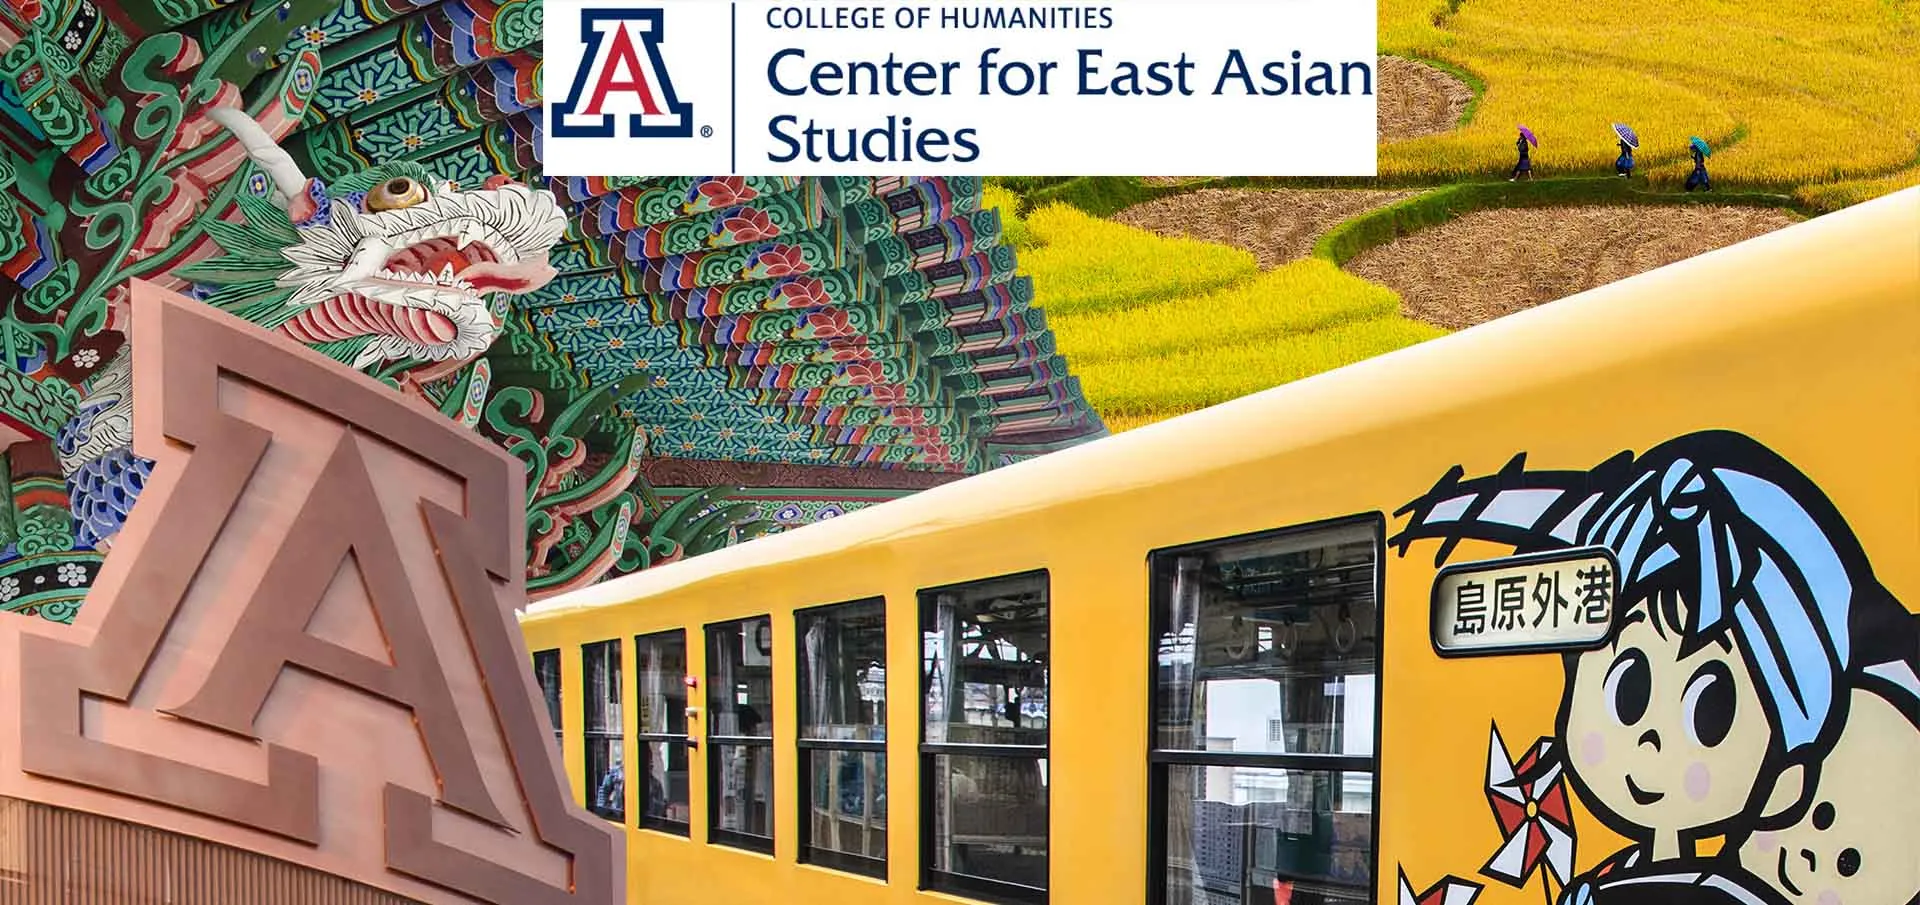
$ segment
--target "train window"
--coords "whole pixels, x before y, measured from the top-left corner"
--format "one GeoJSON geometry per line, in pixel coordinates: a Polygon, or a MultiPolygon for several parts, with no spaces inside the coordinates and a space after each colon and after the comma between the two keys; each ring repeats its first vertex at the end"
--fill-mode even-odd
{"type": "Polygon", "coordinates": [[[616,639],[583,646],[585,697],[583,733],[585,742],[585,787],[588,809],[601,817],[612,820],[624,820],[623,713],[621,702],[621,642],[616,639]]]}
{"type": "Polygon", "coordinates": [[[1372,887],[1380,576],[1376,523],[1371,520],[1158,552],[1152,557],[1154,665],[1150,856],[1158,878],[1152,885],[1155,905],[1185,905],[1225,900],[1250,905],[1356,905],[1370,901],[1372,887]]]}
{"type": "Polygon", "coordinates": [[[921,746],[923,887],[999,902],[1032,903],[1047,900],[1049,833],[1048,745],[1050,636],[1048,579],[1044,572],[921,591],[923,733],[921,746]]]}
{"type": "Polygon", "coordinates": [[[532,656],[535,676],[545,702],[557,748],[563,748],[560,658],[558,649],[535,651],[532,656]]]}
{"type": "Polygon", "coordinates": [[[885,738],[886,702],[885,671],[886,649],[885,600],[875,599],[803,610],[796,613],[800,728],[800,788],[811,797],[800,822],[802,861],[885,879],[887,811],[885,738]]]}
{"type": "Polygon", "coordinates": [[[710,839],[714,842],[769,853],[773,852],[772,645],[772,622],[768,616],[708,626],[709,805],[710,839]]]}
{"type": "Polygon", "coordinates": [[[689,757],[686,635],[682,629],[635,637],[639,756],[643,764],[643,776],[638,788],[638,826],[684,836],[689,834],[689,757]]]}

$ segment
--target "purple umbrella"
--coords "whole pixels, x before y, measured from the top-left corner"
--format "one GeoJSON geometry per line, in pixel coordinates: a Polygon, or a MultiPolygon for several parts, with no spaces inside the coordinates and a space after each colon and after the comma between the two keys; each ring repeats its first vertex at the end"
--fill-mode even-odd
{"type": "Polygon", "coordinates": [[[1627,125],[1616,122],[1611,125],[1617,136],[1631,148],[1637,150],[1640,144],[1637,134],[1627,125]]]}
{"type": "Polygon", "coordinates": [[[1517,127],[1520,134],[1532,147],[1538,147],[1539,143],[1534,133],[1527,126],[1521,125],[1517,127]]]}

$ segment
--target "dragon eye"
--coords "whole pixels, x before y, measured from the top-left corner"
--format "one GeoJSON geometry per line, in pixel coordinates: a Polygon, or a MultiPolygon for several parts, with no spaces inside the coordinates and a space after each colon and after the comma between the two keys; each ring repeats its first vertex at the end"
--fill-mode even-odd
{"type": "Polygon", "coordinates": [[[424,185],[410,178],[399,177],[387,181],[375,187],[367,193],[365,201],[366,207],[369,211],[382,211],[406,208],[420,204],[427,200],[427,191],[424,185]]]}

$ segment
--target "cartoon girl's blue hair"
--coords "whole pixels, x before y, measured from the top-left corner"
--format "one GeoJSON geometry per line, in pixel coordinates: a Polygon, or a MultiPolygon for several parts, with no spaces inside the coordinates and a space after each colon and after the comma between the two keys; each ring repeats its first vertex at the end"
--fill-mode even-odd
{"type": "Polygon", "coordinates": [[[1592,522],[1584,541],[1613,549],[1620,563],[1623,599],[1648,598],[1661,589],[1679,592],[1690,604],[1682,649],[1688,652],[1724,631],[1732,631],[1750,657],[1764,696],[1775,705],[1782,745],[1790,752],[1813,741],[1824,731],[1849,654],[1849,611],[1856,590],[1842,557],[1812,514],[1780,485],[1735,467],[1704,467],[1690,458],[1668,462],[1659,474],[1646,473],[1592,522]]]}
{"type": "Polygon", "coordinates": [[[1816,486],[1784,459],[1746,436],[1716,430],[1682,436],[1634,458],[1624,453],[1589,471],[1527,471],[1519,455],[1497,474],[1464,481],[1457,467],[1424,496],[1395,513],[1412,517],[1395,539],[1403,555],[1413,538],[1444,538],[1436,565],[1465,537],[1513,544],[1518,553],[1590,545],[1613,550],[1621,569],[1620,596],[1623,601],[1654,600],[1663,592],[1680,594],[1688,603],[1688,624],[1682,628],[1682,651],[1690,651],[1724,632],[1732,632],[1751,660],[1763,697],[1773,704],[1784,749],[1791,752],[1816,740],[1827,728],[1851,654],[1850,620],[1858,599],[1884,597],[1851,531],[1816,486]]]}

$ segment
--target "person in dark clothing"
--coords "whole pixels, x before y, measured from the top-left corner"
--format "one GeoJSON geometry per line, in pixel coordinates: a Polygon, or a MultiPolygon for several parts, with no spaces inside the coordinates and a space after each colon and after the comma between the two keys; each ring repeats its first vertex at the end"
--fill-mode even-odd
{"type": "Polygon", "coordinates": [[[1531,166],[1529,152],[1529,142],[1523,133],[1516,137],[1516,148],[1518,156],[1517,162],[1511,172],[1509,181],[1515,181],[1523,174],[1531,181],[1531,166]]]}
{"type": "Polygon", "coordinates": [[[1689,192],[1699,189],[1712,191],[1711,181],[1705,166],[1705,155],[1700,146],[1695,145],[1690,148],[1693,164],[1693,169],[1687,178],[1685,184],[1685,190],[1689,192]]]}
{"type": "Polygon", "coordinates": [[[1617,175],[1626,178],[1630,178],[1634,167],[1633,147],[1623,139],[1618,144],[1620,154],[1615,163],[1617,175]]]}
{"type": "Polygon", "coordinates": [[[624,771],[617,759],[610,766],[596,790],[595,797],[595,805],[604,811],[617,812],[624,808],[624,771]]]}

